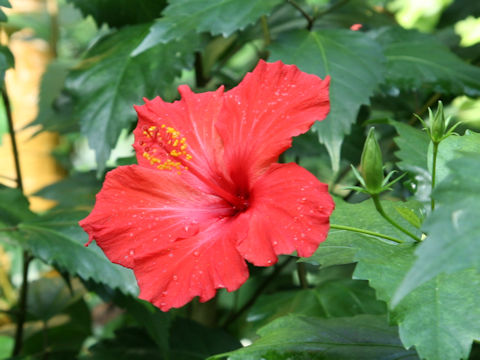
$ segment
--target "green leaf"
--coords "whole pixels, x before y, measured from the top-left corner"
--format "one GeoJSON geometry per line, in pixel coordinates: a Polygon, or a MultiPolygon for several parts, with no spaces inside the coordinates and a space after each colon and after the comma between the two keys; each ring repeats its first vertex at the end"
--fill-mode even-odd
{"type": "Polygon", "coordinates": [[[359,108],[363,104],[369,104],[374,91],[383,80],[384,72],[384,57],[380,47],[365,34],[341,29],[332,30],[310,31],[302,30],[293,31],[280,36],[270,47],[271,55],[270,60],[281,60],[286,63],[297,65],[303,71],[315,74],[323,78],[327,75],[331,76],[330,98],[331,104],[331,109],[327,119],[314,125],[321,142],[325,144],[329,152],[334,170],[338,170],[340,158],[340,151],[344,136],[350,132],[351,125],[355,122],[359,108]]]}
{"type": "Polygon", "coordinates": [[[309,289],[279,292],[269,295],[264,295],[259,298],[248,314],[247,321],[252,324],[256,328],[266,325],[275,319],[290,314],[304,315],[324,318],[353,316],[359,314],[384,314],[386,310],[385,304],[375,299],[375,294],[365,281],[346,279],[333,279],[325,282],[313,289],[309,289]]]}
{"type": "Polygon", "coordinates": [[[464,269],[476,268],[480,273],[480,255],[478,251],[473,251],[477,246],[480,239],[480,224],[478,220],[480,216],[480,179],[478,175],[480,167],[480,145],[477,152],[455,159],[448,163],[450,174],[445,180],[438,185],[434,192],[437,207],[425,221],[423,229],[428,235],[427,239],[423,242],[416,252],[418,259],[405,277],[395,296],[396,303],[415,288],[441,273],[450,273],[464,269]]]}
{"type": "Polygon", "coordinates": [[[196,47],[196,39],[186,39],[157,46],[134,58],[129,55],[148,32],[149,24],[129,27],[125,27],[100,39],[87,53],[85,58],[75,70],[71,72],[67,79],[66,86],[76,101],[73,115],[79,119],[82,133],[87,136],[91,148],[95,150],[99,174],[103,171],[111,150],[115,145],[122,129],[127,128],[136,120],[133,104],[141,104],[143,97],[151,98],[164,92],[170,87],[173,80],[184,69],[190,67],[193,62],[193,51],[196,47]]]}
{"type": "Polygon", "coordinates": [[[0,335],[0,359],[2,360],[7,359],[9,358],[14,346],[14,339],[11,337],[0,335]]]}
{"type": "Polygon", "coordinates": [[[27,198],[25,197],[20,189],[10,188],[0,185],[0,224],[4,227],[12,227],[17,225],[23,221],[35,218],[35,214],[29,210],[29,203],[27,198]],[[11,205],[15,203],[15,207],[11,205]]]}
{"type": "Polygon", "coordinates": [[[30,250],[34,256],[49,264],[53,264],[61,270],[80,277],[85,280],[91,279],[127,293],[136,294],[138,290],[132,271],[121,266],[110,262],[99,248],[94,243],[85,248],[89,236],[78,226],[78,221],[88,214],[83,211],[59,211],[49,213],[35,220],[19,224],[20,233],[17,240],[30,250]]]}
{"type": "Polygon", "coordinates": [[[83,208],[92,206],[95,201],[95,194],[98,193],[101,187],[101,183],[97,178],[94,172],[82,172],[76,173],[44,188],[36,192],[34,196],[39,196],[48,199],[57,201],[58,203],[57,207],[68,208],[83,208]]]}
{"type": "MultiPolygon", "coordinates": [[[[468,357],[472,340],[480,338],[480,310],[477,305],[480,301],[480,294],[478,290],[480,283],[480,275],[473,271],[464,271],[447,275],[441,275],[425,283],[406,296],[395,309],[390,312],[390,319],[399,325],[400,337],[406,348],[414,345],[421,359],[434,360],[453,360],[468,357]]],[[[397,288],[415,260],[414,253],[414,247],[393,249],[390,245],[377,246],[373,247],[367,245],[358,251],[356,255],[358,262],[354,275],[355,278],[368,279],[371,286],[376,289],[378,298],[390,303],[397,288]]]]}
{"type": "MultiPolygon", "coordinates": [[[[406,347],[415,346],[421,358],[447,360],[467,357],[472,340],[478,338],[478,329],[480,322],[480,310],[476,305],[480,300],[477,286],[480,276],[472,271],[464,271],[445,276],[441,275],[425,283],[406,296],[390,314],[390,318],[399,325],[401,339],[406,347]]],[[[358,262],[352,277],[369,281],[370,286],[376,290],[377,298],[390,304],[397,288],[415,261],[415,247],[412,243],[395,245],[370,236],[348,231],[332,229],[327,239],[312,257],[306,260],[328,265],[334,263],[353,261],[358,262]]],[[[370,201],[357,204],[346,204],[338,202],[332,217],[332,223],[358,227],[397,237],[403,236],[387,222],[380,222],[370,201]]],[[[418,236],[418,230],[406,222],[394,209],[395,202],[383,202],[384,209],[391,217],[418,236]]],[[[416,202],[401,204],[416,212],[420,205],[416,202]]]]}
{"type": "MultiPolygon", "coordinates": [[[[369,235],[363,233],[331,228],[326,241],[321,244],[312,257],[303,259],[306,261],[325,266],[350,263],[357,261],[356,254],[360,249],[366,246],[371,247],[381,247],[385,244],[394,251],[403,247],[379,236],[369,235]]],[[[366,230],[396,238],[405,241],[409,249],[408,243],[412,241],[407,235],[395,228],[380,215],[376,210],[372,201],[368,200],[358,204],[349,204],[337,199],[336,204],[336,208],[330,219],[331,224],[350,226],[362,230],[366,230]]],[[[398,214],[394,207],[402,206],[417,211],[421,208],[421,204],[417,202],[413,201],[407,203],[387,201],[382,201],[382,205],[389,216],[415,235],[420,236],[421,233],[398,214]]]]}
{"type": "Polygon", "coordinates": [[[148,22],[152,21],[159,16],[161,12],[166,5],[166,0],[138,0],[134,1],[128,0],[66,0],[70,3],[79,8],[85,17],[91,15],[95,20],[98,25],[107,24],[113,27],[120,27],[126,25],[130,25],[148,22]]]}
{"type": "Polygon", "coordinates": [[[389,123],[394,126],[399,136],[395,137],[395,143],[399,149],[395,154],[400,161],[396,163],[400,169],[417,173],[423,173],[427,168],[427,159],[430,140],[426,132],[409,125],[400,122],[390,121],[389,123]]]}
{"type": "Polygon", "coordinates": [[[398,337],[397,327],[389,326],[384,316],[366,315],[360,315],[353,317],[323,319],[294,315],[290,315],[276,320],[258,331],[260,338],[251,345],[229,353],[217,355],[209,359],[219,359],[227,357],[232,360],[285,360],[289,359],[308,360],[341,360],[352,359],[352,353],[357,360],[368,359],[386,360],[401,359],[418,359],[414,351],[404,349],[398,337]]]}
{"type": "Polygon", "coordinates": [[[386,79],[389,84],[408,90],[426,87],[440,93],[457,94],[465,93],[471,96],[480,95],[480,68],[470,65],[459,58],[433,36],[425,34],[412,30],[406,30],[399,27],[379,29],[376,40],[384,46],[387,63],[386,79]]]}
{"type": "Polygon", "coordinates": [[[71,100],[67,95],[62,92],[67,75],[70,63],[56,60],[52,62],[48,65],[47,69],[42,78],[39,96],[39,101],[38,105],[39,109],[37,117],[29,126],[35,126],[40,125],[42,128],[36,132],[43,131],[52,131],[64,134],[70,132],[78,131],[78,120],[71,116],[73,105],[71,100]]]}
{"type": "MultiPolygon", "coordinates": [[[[461,152],[477,152],[480,156],[480,133],[478,133],[467,131],[464,136],[450,136],[441,142],[438,149],[436,168],[436,182],[437,184],[444,180],[452,170],[449,166],[448,163],[460,157],[461,152]]],[[[430,143],[428,157],[428,168],[430,172],[432,171],[433,153],[433,147],[430,143]]]]}
{"type": "Polygon", "coordinates": [[[133,54],[137,55],[158,44],[181,39],[190,33],[195,32],[199,33],[208,32],[214,35],[223,35],[223,37],[227,37],[237,30],[242,30],[247,26],[257,21],[262,15],[266,15],[270,13],[274,7],[282,3],[282,0],[265,0],[261,1],[253,0],[177,0],[170,3],[163,13],[163,17],[155,22],[151,28],[149,33],[141,44],[135,50],[133,54]]]}

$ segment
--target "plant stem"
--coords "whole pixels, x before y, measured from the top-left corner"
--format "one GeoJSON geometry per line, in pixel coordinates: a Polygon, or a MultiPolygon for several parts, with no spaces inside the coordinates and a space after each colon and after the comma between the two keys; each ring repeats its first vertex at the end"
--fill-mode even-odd
{"type": "MultiPolygon", "coordinates": [[[[28,273],[29,265],[32,259],[29,253],[25,249],[23,252],[23,261],[22,284],[20,290],[18,309],[17,324],[15,335],[15,341],[12,356],[15,356],[19,354],[22,348],[23,340],[23,331],[26,315],[27,298],[28,288],[28,273]]],[[[7,121],[10,135],[15,166],[17,187],[24,193],[21,170],[20,166],[18,149],[16,141],[10,102],[7,92],[5,82],[3,82],[1,91],[6,113],[7,121]]]]}
{"type": "Polygon", "coordinates": [[[398,243],[404,243],[404,241],[400,239],[383,234],[363,229],[347,226],[344,225],[330,224],[330,228],[335,229],[343,230],[360,233],[364,234],[378,237],[382,238],[398,243]]]}
{"type": "Polygon", "coordinates": [[[293,0],[287,0],[287,2],[297,9],[307,21],[307,30],[311,30],[313,26],[314,22],[315,19],[310,16],[307,12],[305,12],[301,6],[293,0]]]}
{"type": "Polygon", "coordinates": [[[225,328],[232,323],[238,318],[255,303],[258,297],[262,294],[269,284],[295,257],[290,256],[281,264],[276,266],[273,271],[258,287],[255,292],[249,300],[235,313],[228,317],[221,327],[225,328]]]}
{"type": "Polygon", "coordinates": [[[306,273],[305,264],[301,262],[298,262],[297,265],[297,272],[300,284],[302,289],[308,289],[308,282],[306,277],[306,273]]]}
{"type": "Polygon", "coordinates": [[[417,242],[421,242],[421,239],[407,230],[397,223],[386,214],[380,201],[379,198],[378,194],[374,194],[373,196],[372,194],[372,199],[375,205],[376,210],[379,212],[382,217],[399,230],[409,236],[417,242]]]}
{"type": "Polygon", "coordinates": [[[8,95],[6,89],[5,83],[3,82],[1,91],[2,93],[2,98],[4,103],[8,125],[14,159],[15,166],[17,187],[23,192],[23,185],[20,166],[18,149],[15,136],[15,132],[13,123],[13,119],[11,111],[11,107],[8,95]]]}
{"type": "Polygon", "coordinates": [[[435,187],[436,177],[436,167],[438,151],[439,143],[435,142],[433,142],[433,154],[432,171],[431,188],[431,192],[430,196],[431,200],[431,210],[433,211],[435,208],[435,201],[432,195],[435,187]]]}
{"type": "Polygon", "coordinates": [[[203,62],[202,55],[199,51],[195,52],[195,63],[194,61],[195,72],[196,86],[199,88],[205,87],[209,79],[206,79],[204,75],[203,62]]]}
{"type": "Polygon", "coordinates": [[[29,265],[32,259],[32,258],[27,251],[23,251],[23,264],[22,281],[22,285],[20,289],[19,304],[18,306],[19,308],[17,319],[17,325],[15,335],[15,339],[14,348],[12,352],[13,357],[20,354],[22,348],[23,342],[23,333],[24,325],[26,317],[27,297],[28,291],[28,275],[29,265]]]}
{"type": "Polygon", "coordinates": [[[265,45],[266,46],[268,46],[271,42],[271,37],[270,33],[266,16],[265,15],[261,17],[261,23],[263,34],[265,45]]]}

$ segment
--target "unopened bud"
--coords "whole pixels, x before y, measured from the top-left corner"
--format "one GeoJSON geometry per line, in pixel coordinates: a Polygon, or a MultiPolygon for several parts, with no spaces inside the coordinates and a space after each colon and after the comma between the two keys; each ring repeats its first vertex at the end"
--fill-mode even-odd
{"type": "Polygon", "coordinates": [[[365,183],[366,188],[370,193],[375,194],[382,191],[382,184],[384,179],[383,170],[383,163],[381,150],[374,134],[374,128],[371,128],[366,139],[361,158],[361,170],[365,183]]]}
{"type": "Polygon", "coordinates": [[[441,101],[439,101],[437,110],[434,116],[431,111],[430,112],[431,140],[435,143],[439,143],[443,138],[445,134],[446,127],[444,113],[443,109],[443,105],[441,101]]]}

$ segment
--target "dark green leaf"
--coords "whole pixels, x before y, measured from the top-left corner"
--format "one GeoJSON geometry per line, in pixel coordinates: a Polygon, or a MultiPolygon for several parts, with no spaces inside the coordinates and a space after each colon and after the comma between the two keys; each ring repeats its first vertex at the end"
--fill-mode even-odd
{"type": "Polygon", "coordinates": [[[36,192],[35,195],[48,199],[58,201],[58,207],[66,208],[87,207],[94,205],[95,200],[95,194],[101,189],[101,182],[96,177],[95,173],[93,172],[88,172],[76,173],[36,192]]]}
{"type": "Polygon", "coordinates": [[[480,2],[468,0],[456,0],[451,3],[441,15],[438,25],[438,27],[443,27],[454,24],[459,21],[464,19],[470,16],[475,17],[480,17],[480,2]]]}
{"type": "Polygon", "coordinates": [[[193,321],[179,317],[177,317],[172,325],[170,339],[171,355],[171,359],[178,360],[203,360],[212,355],[222,352],[230,351],[241,347],[241,343],[236,339],[221,329],[207,328],[193,321]]]}
{"type": "Polygon", "coordinates": [[[117,293],[114,299],[115,303],[127,310],[130,315],[134,317],[137,322],[145,328],[150,336],[156,343],[161,354],[166,358],[170,350],[170,346],[169,342],[170,338],[170,331],[172,319],[171,314],[162,312],[151,304],[143,300],[138,299],[128,295],[117,293]]]}
{"type": "MultiPolygon", "coordinates": [[[[13,55],[8,47],[4,46],[0,46],[0,83],[3,84],[4,79],[5,75],[5,71],[10,68],[14,67],[14,59],[13,55]]],[[[2,13],[0,9],[0,18],[2,13]]]]}
{"type": "Polygon", "coordinates": [[[130,270],[110,262],[99,248],[94,243],[85,248],[88,238],[87,234],[78,226],[78,221],[88,214],[82,211],[59,211],[47,214],[34,221],[24,222],[19,225],[20,233],[19,242],[30,250],[34,256],[49,264],[53,264],[61,270],[80,277],[85,280],[90,279],[108,285],[113,288],[117,288],[126,293],[134,293],[138,291],[133,274],[130,270]]]}
{"type": "Polygon", "coordinates": [[[145,332],[143,329],[130,327],[117,330],[113,339],[106,339],[89,348],[89,355],[81,357],[80,359],[85,360],[130,360],[134,359],[143,360],[161,359],[160,353],[155,344],[145,332]]]}
{"type": "Polygon", "coordinates": [[[480,216],[480,179],[478,175],[480,167],[480,141],[477,146],[478,152],[455,159],[448,163],[450,174],[444,181],[439,184],[434,193],[434,197],[437,201],[437,207],[425,221],[423,230],[429,235],[416,252],[418,258],[414,265],[405,277],[395,296],[397,302],[412,290],[441,273],[450,273],[464,269],[475,268],[480,272],[480,255],[478,251],[474,251],[480,239],[480,224],[478,220],[480,216]]]}
{"type": "Polygon", "coordinates": [[[330,30],[325,30],[310,32],[303,30],[297,30],[281,36],[271,44],[271,60],[281,60],[286,63],[298,65],[301,70],[318,75],[323,78],[327,75],[331,76],[330,98],[331,104],[331,110],[326,120],[314,125],[314,129],[318,132],[319,140],[327,146],[334,170],[338,170],[341,146],[344,136],[350,132],[351,125],[355,122],[359,108],[363,104],[369,104],[369,100],[377,86],[383,81],[384,71],[384,58],[380,48],[377,44],[364,34],[347,30],[330,30]]]}
{"type": "Polygon", "coordinates": [[[74,115],[79,119],[82,133],[87,136],[91,148],[95,150],[99,174],[103,171],[111,150],[115,145],[121,130],[131,125],[135,119],[134,104],[141,104],[143,97],[151,98],[165,92],[170,86],[175,76],[180,74],[182,69],[190,67],[193,61],[193,51],[196,47],[196,41],[188,39],[157,46],[135,57],[130,57],[130,54],[148,32],[149,25],[145,24],[123,28],[100,39],[88,52],[86,57],[74,71],[67,78],[67,88],[76,100],[74,115]]]}
{"type": "Polygon", "coordinates": [[[163,18],[157,20],[151,28],[149,33],[141,44],[135,50],[134,54],[136,55],[160,43],[166,43],[172,40],[178,40],[183,38],[193,32],[209,32],[213,35],[222,35],[226,37],[230,35],[237,30],[242,29],[255,22],[263,15],[270,13],[273,8],[281,3],[283,0],[265,0],[261,1],[253,0],[177,0],[170,3],[163,13],[163,18]]]}
{"type": "Polygon", "coordinates": [[[120,27],[126,25],[138,24],[151,21],[160,16],[161,11],[166,5],[166,0],[138,0],[134,1],[130,0],[66,0],[75,6],[80,9],[84,16],[91,15],[99,26],[105,23],[113,27],[120,27]]]}
{"type": "Polygon", "coordinates": [[[86,338],[91,335],[92,327],[90,311],[82,297],[75,302],[71,304],[57,317],[50,320],[47,324],[47,329],[37,322],[33,323],[27,323],[28,326],[26,330],[27,336],[23,343],[22,354],[33,354],[32,360],[37,359],[41,353],[40,359],[47,357],[52,360],[74,359],[79,352],[86,338]],[[46,349],[48,353],[44,352],[46,349]]]}
{"type": "Polygon", "coordinates": [[[435,37],[412,30],[407,30],[400,28],[385,28],[378,31],[376,39],[384,46],[387,59],[387,68],[386,77],[389,84],[405,89],[418,89],[422,87],[426,87],[440,93],[456,94],[463,93],[473,96],[480,95],[480,68],[467,64],[454,54],[445,46],[438,41],[435,37]]]}
{"type": "Polygon", "coordinates": [[[386,312],[385,304],[375,299],[375,294],[365,281],[361,281],[348,279],[336,279],[325,282],[313,289],[299,290],[280,292],[269,295],[262,295],[249,312],[247,317],[247,321],[253,324],[255,328],[261,327],[282,316],[293,314],[320,317],[324,318],[353,316],[359,314],[382,314],[386,312]]]}
{"type": "MultiPolygon", "coordinates": [[[[9,1],[10,0],[0,0],[0,7],[4,7],[10,8],[12,7],[9,1]]],[[[2,9],[0,8],[0,22],[5,22],[8,20],[7,17],[2,9]]]]}
{"type": "Polygon", "coordinates": [[[78,300],[78,296],[74,297],[64,281],[61,277],[52,277],[50,278],[41,278],[29,283],[27,306],[27,311],[35,317],[35,318],[46,322],[61,312],[76,300],[78,300]]]}
{"type": "Polygon", "coordinates": [[[398,337],[397,327],[389,326],[384,316],[360,315],[354,317],[323,319],[295,315],[291,315],[278,319],[258,331],[261,338],[249,346],[230,353],[215,356],[209,359],[220,359],[227,356],[232,360],[285,360],[289,359],[308,360],[341,360],[352,359],[352,353],[356,360],[369,359],[383,360],[403,359],[418,359],[414,351],[404,349],[398,337]]]}

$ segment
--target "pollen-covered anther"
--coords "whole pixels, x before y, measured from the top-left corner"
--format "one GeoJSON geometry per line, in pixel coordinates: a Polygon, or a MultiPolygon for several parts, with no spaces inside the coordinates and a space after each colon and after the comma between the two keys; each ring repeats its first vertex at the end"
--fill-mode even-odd
{"type": "Polygon", "coordinates": [[[139,145],[144,149],[143,157],[147,159],[150,163],[160,170],[177,170],[178,174],[182,170],[188,170],[188,167],[184,166],[184,162],[192,159],[192,155],[186,152],[188,145],[185,137],[183,137],[179,131],[172,127],[163,124],[159,127],[155,126],[143,127],[143,133],[146,137],[139,142],[139,145]]]}

